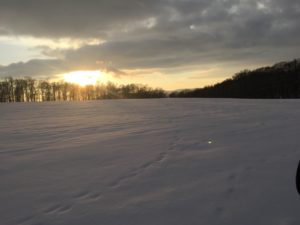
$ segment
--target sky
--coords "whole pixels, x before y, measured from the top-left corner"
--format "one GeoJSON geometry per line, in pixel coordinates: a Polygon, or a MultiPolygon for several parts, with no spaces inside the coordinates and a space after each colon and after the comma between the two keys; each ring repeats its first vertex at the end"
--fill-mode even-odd
{"type": "Polygon", "coordinates": [[[155,87],[161,87],[168,90],[201,87],[221,81],[244,69],[252,69],[262,66],[271,65],[277,62],[299,58],[300,42],[300,0],[294,0],[150,0],[128,0],[124,1],[116,0],[0,0],[0,78],[9,76],[16,77],[30,76],[39,79],[57,79],[76,71],[101,71],[105,76],[105,80],[111,80],[118,83],[143,83],[155,87]]]}

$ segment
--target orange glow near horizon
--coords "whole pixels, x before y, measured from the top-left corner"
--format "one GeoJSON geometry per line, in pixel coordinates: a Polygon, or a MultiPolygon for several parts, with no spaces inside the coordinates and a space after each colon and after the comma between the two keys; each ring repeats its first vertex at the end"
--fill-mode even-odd
{"type": "Polygon", "coordinates": [[[64,74],[63,75],[63,79],[67,82],[74,83],[83,86],[90,85],[94,85],[98,82],[99,82],[103,83],[108,81],[106,77],[105,78],[105,74],[100,71],[76,71],[64,74]]]}

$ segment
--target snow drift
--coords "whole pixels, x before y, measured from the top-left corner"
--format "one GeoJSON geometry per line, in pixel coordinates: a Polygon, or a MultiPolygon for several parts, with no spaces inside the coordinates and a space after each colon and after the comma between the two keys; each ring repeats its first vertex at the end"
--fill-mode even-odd
{"type": "Polygon", "coordinates": [[[300,199],[295,188],[295,175],[300,155],[300,113],[299,100],[243,100],[221,99],[159,99],[155,100],[121,100],[65,103],[0,104],[0,225],[7,225],[175,225],[254,225],[300,225],[300,199]]]}

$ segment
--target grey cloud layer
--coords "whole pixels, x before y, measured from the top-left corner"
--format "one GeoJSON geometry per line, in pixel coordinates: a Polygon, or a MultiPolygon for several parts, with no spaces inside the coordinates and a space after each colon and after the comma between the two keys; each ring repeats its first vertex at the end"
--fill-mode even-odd
{"type": "Polygon", "coordinates": [[[129,0],[125,1],[113,0],[100,1],[96,0],[36,0],[2,0],[0,3],[0,27],[14,34],[29,35],[47,37],[97,37],[105,35],[110,30],[123,24],[130,23],[148,16],[156,11],[159,7],[156,6],[155,1],[147,1],[129,0]]]}
{"type": "Polygon", "coordinates": [[[0,74],[14,73],[19,70],[27,71],[28,75],[37,75],[45,69],[49,70],[42,74],[66,71],[76,68],[94,69],[99,67],[99,61],[107,63],[116,70],[146,68],[170,68],[176,66],[192,65],[214,61],[247,59],[263,57],[271,59],[275,58],[274,49],[289,57],[294,57],[294,53],[289,56],[288,49],[293,49],[295,53],[300,50],[299,44],[300,24],[300,2],[296,0],[155,0],[129,0],[125,1],[113,0],[106,1],[92,0],[0,0],[0,34],[27,35],[36,37],[57,38],[96,38],[107,41],[103,44],[84,46],[76,50],[51,50],[44,46],[45,52],[53,56],[57,53],[61,59],[53,60],[34,60],[27,63],[13,64],[7,67],[0,68],[0,74]],[[264,55],[259,55],[263,51],[264,55]]]}

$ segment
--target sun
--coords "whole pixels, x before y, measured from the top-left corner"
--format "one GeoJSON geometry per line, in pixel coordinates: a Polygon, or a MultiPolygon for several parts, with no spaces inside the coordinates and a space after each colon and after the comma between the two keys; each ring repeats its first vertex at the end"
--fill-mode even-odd
{"type": "Polygon", "coordinates": [[[105,76],[101,71],[72,71],[74,72],[67,73],[63,75],[63,78],[66,82],[73,83],[83,86],[90,85],[94,85],[98,82],[102,82],[106,81],[105,76]]]}

